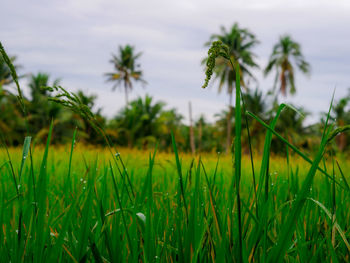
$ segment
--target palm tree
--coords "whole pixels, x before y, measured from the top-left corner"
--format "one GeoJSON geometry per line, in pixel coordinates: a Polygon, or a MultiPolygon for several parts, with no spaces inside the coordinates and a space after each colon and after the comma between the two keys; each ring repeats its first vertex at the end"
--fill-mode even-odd
{"type": "MultiPolygon", "coordinates": [[[[240,74],[241,84],[243,87],[247,88],[249,80],[256,80],[256,79],[251,71],[254,68],[259,68],[255,61],[256,56],[252,52],[252,48],[259,43],[254,34],[249,31],[248,29],[239,27],[238,23],[235,23],[228,32],[225,27],[221,27],[221,34],[215,34],[210,37],[210,41],[205,46],[210,46],[212,41],[219,40],[224,44],[228,46],[231,60],[235,63],[238,62],[241,70],[240,74]]],[[[229,96],[229,111],[227,125],[227,130],[226,151],[228,154],[231,143],[231,126],[232,110],[232,98],[235,80],[235,72],[229,61],[219,56],[216,61],[216,66],[214,70],[215,78],[219,80],[218,92],[221,92],[225,84],[227,85],[227,92],[229,96]]],[[[203,63],[207,62],[203,59],[203,63]]]]}
{"type": "MultiPolygon", "coordinates": [[[[267,106],[267,96],[257,89],[254,90],[250,89],[243,96],[245,109],[253,113],[263,120],[265,121],[268,119],[267,116],[268,111],[267,106]]],[[[254,119],[249,119],[248,126],[249,124],[249,131],[250,141],[255,149],[261,149],[262,144],[264,141],[262,137],[264,136],[264,129],[259,122],[254,119]]],[[[217,119],[216,120],[216,129],[218,133],[220,133],[219,137],[222,138],[225,133],[225,127],[227,127],[228,116],[231,112],[223,109],[222,111],[214,115],[217,119]]],[[[243,152],[249,153],[249,147],[248,134],[243,132],[242,136],[243,152]]],[[[231,117],[230,121],[230,125],[234,128],[235,122],[231,117]]],[[[235,111],[235,107],[231,108],[232,116],[235,111]]],[[[246,128],[247,124],[243,122],[241,127],[246,128]]],[[[242,110],[242,120],[244,117],[244,113],[242,110]]]]}
{"type": "Polygon", "coordinates": [[[302,73],[307,74],[310,72],[310,67],[309,63],[305,61],[304,57],[301,51],[301,46],[296,42],[289,36],[285,34],[285,36],[280,37],[279,41],[274,47],[267,66],[264,71],[266,77],[274,68],[276,72],[274,87],[275,90],[278,81],[280,81],[280,91],[285,97],[289,91],[291,95],[292,94],[296,93],[295,82],[294,68],[299,69],[302,73]]]}
{"type": "Polygon", "coordinates": [[[247,92],[243,95],[245,105],[245,109],[252,112],[256,115],[262,119],[264,119],[264,116],[266,116],[267,106],[267,96],[263,94],[263,92],[258,89],[254,89],[256,90],[251,90],[247,92]]]}
{"type": "MultiPolygon", "coordinates": [[[[95,144],[103,144],[104,142],[97,130],[93,126],[90,121],[85,118],[83,118],[77,114],[73,114],[72,117],[77,124],[80,124],[81,129],[79,132],[79,137],[84,137],[85,141],[95,144]]],[[[102,116],[102,108],[95,109],[96,103],[96,99],[99,97],[95,94],[88,95],[82,90],[78,90],[76,94],[82,104],[86,105],[91,111],[94,115],[94,118],[99,127],[105,127],[106,123],[106,120],[104,116],[102,116]]],[[[111,130],[106,130],[107,134],[113,137],[113,133],[109,134],[111,130]]]]}
{"type": "MultiPolygon", "coordinates": [[[[0,87],[3,86],[7,85],[13,82],[13,81],[10,70],[4,60],[1,54],[0,55],[0,87]]],[[[11,61],[14,65],[16,72],[20,66],[14,64],[16,57],[15,56],[11,56],[10,59],[11,61]]]]}
{"type": "MultiPolygon", "coordinates": [[[[77,95],[81,102],[83,104],[90,108],[92,110],[96,103],[97,95],[94,94],[90,95],[85,94],[84,91],[80,90],[78,90],[77,93],[77,95]]],[[[97,112],[99,112],[102,110],[100,109],[99,108],[97,112]]]]}
{"type": "Polygon", "coordinates": [[[38,72],[40,73],[30,75],[29,83],[28,85],[30,89],[31,99],[29,106],[29,121],[33,128],[33,132],[37,134],[41,134],[46,135],[47,130],[49,125],[52,118],[58,121],[58,115],[62,112],[62,108],[59,104],[48,101],[47,97],[49,97],[48,91],[42,88],[48,86],[55,86],[59,84],[59,80],[57,79],[50,83],[50,75],[46,73],[38,72]]]}
{"type": "MultiPolygon", "coordinates": [[[[261,119],[265,121],[268,119],[268,110],[267,106],[268,96],[264,95],[262,91],[256,90],[250,90],[243,95],[242,96],[244,100],[245,110],[249,111],[253,113],[261,119]]],[[[255,149],[262,150],[262,145],[264,142],[264,138],[263,140],[265,130],[257,120],[251,118],[248,120],[249,130],[249,134],[251,143],[255,149]]],[[[244,145],[244,152],[249,153],[248,134],[244,134],[243,141],[244,145]]],[[[242,125],[246,127],[246,122],[242,125]]],[[[242,114],[242,119],[244,117],[242,114]]]]}
{"type": "MultiPolygon", "coordinates": [[[[275,129],[277,133],[283,134],[287,138],[289,142],[299,147],[303,147],[308,144],[306,135],[309,129],[304,125],[305,119],[310,113],[306,111],[303,107],[299,107],[294,105],[290,105],[295,109],[286,108],[281,114],[276,125],[275,129]]],[[[275,136],[272,140],[271,150],[274,152],[284,152],[286,148],[284,143],[275,136]]],[[[275,104],[272,111],[276,112],[277,110],[278,104],[275,104]]]]}
{"type": "MultiPolygon", "coordinates": [[[[29,86],[31,95],[32,103],[36,103],[37,101],[41,99],[42,96],[48,96],[48,91],[42,88],[48,86],[49,84],[50,74],[40,72],[35,75],[30,75],[29,86]]],[[[59,85],[60,80],[59,79],[55,79],[52,84],[51,86],[55,86],[59,85]]]]}
{"type": "Polygon", "coordinates": [[[110,73],[106,73],[107,81],[111,81],[115,83],[113,87],[114,91],[117,87],[124,88],[126,105],[128,104],[128,94],[133,88],[133,82],[140,82],[144,84],[147,83],[142,78],[143,72],[139,69],[140,65],[136,63],[142,53],[135,54],[134,47],[129,45],[119,46],[119,54],[112,54],[112,58],[109,62],[113,64],[115,72],[110,73]]]}
{"type": "Polygon", "coordinates": [[[114,124],[119,132],[121,140],[128,143],[127,144],[128,147],[133,147],[135,142],[144,147],[151,141],[156,141],[157,136],[157,132],[159,128],[160,123],[158,121],[161,114],[165,105],[163,102],[157,102],[153,103],[153,98],[147,95],[143,100],[140,96],[138,99],[131,101],[129,106],[124,107],[117,115],[114,120],[114,124]]]}

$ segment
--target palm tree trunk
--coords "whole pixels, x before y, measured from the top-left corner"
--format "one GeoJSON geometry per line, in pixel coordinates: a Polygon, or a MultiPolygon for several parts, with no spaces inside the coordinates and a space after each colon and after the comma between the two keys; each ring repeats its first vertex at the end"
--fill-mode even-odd
{"type": "Polygon", "coordinates": [[[285,72],[286,71],[282,70],[280,78],[281,82],[281,86],[280,90],[281,90],[283,96],[286,97],[286,81],[285,72]]]}
{"type": "Polygon", "coordinates": [[[227,117],[227,131],[226,148],[226,154],[229,154],[231,146],[231,133],[232,127],[231,123],[232,115],[232,88],[231,91],[229,94],[229,109],[227,117]]]}
{"type": "Polygon", "coordinates": [[[125,98],[126,106],[128,106],[128,90],[126,85],[125,87],[125,98]]]}
{"type": "Polygon", "coordinates": [[[190,141],[191,149],[193,156],[195,153],[195,144],[194,135],[192,119],[192,111],[191,102],[189,102],[189,112],[190,128],[190,141]]]}

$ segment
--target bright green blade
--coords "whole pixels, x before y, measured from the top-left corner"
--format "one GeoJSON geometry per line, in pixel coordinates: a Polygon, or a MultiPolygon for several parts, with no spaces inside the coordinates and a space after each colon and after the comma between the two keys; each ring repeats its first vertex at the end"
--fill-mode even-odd
{"type": "Polygon", "coordinates": [[[26,137],[25,138],[23,148],[21,164],[20,168],[19,177],[19,184],[21,180],[21,177],[23,170],[26,159],[28,156],[29,150],[30,148],[31,138],[32,137],[28,136],[26,137]]]}

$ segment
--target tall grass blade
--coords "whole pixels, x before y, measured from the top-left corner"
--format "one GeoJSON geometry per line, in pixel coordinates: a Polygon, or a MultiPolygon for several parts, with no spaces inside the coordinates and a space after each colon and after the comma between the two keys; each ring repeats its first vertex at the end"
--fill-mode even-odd
{"type": "Polygon", "coordinates": [[[0,54],[3,58],[5,62],[9,68],[11,73],[12,78],[16,85],[18,94],[18,97],[17,97],[21,107],[24,113],[26,114],[26,111],[24,102],[22,92],[19,85],[18,78],[15,68],[12,63],[5,50],[1,42],[0,43],[0,54]]]}
{"type": "MultiPolygon", "coordinates": [[[[148,193],[147,206],[146,223],[144,236],[145,240],[144,248],[145,247],[144,251],[146,260],[144,261],[148,262],[152,262],[155,256],[155,238],[153,226],[152,214],[155,208],[154,206],[153,195],[153,188],[152,173],[156,154],[157,148],[156,146],[153,156],[150,153],[149,160],[149,164],[148,169],[147,176],[146,180],[148,181],[148,193]]],[[[153,219],[156,220],[156,218],[153,219]]]]}
{"type": "Polygon", "coordinates": [[[68,188],[68,191],[71,191],[72,186],[71,185],[71,168],[72,164],[73,154],[76,138],[77,130],[77,126],[74,130],[73,136],[71,144],[70,154],[69,157],[68,170],[66,182],[66,188],[68,188]]]}
{"type": "Polygon", "coordinates": [[[43,157],[40,168],[39,176],[37,186],[38,194],[37,199],[38,197],[37,211],[36,232],[37,230],[36,248],[34,253],[40,262],[44,261],[44,251],[46,239],[48,233],[45,231],[43,231],[43,227],[47,224],[45,222],[47,209],[46,204],[48,188],[47,190],[48,183],[47,168],[47,162],[50,142],[51,140],[53,126],[53,122],[51,121],[46,145],[43,157]]]}
{"type": "MultiPolygon", "coordinates": [[[[347,247],[349,254],[350,252],[350,244],[348,240],[347,239],[346,234],[342,229],[338,223],[335,220],[334,225],[346,246],[347,247]]],[[[326,214],[330,220],[333,220],[334,216],[325,206],[325,205],[318,201],[313,199],[314,198],[306,198],[311,201],[321,208],[326,214]]]]}
{"type": "Polygon", "coordinates": [[[235,66],[236,84],[236,91],[235,114],[235,131],[234,152],[235,178],[236,192],[237,214],[238,240],[238,256],[239,262],[243,262],[243,248],[242,225],[242,213],[241,209],[240,190],[241,168],[241,156],[242,152],[241,145],[241,131],[242,127],[241,116],[242,116],[241,109],[241,104],[240,81],[240,68],[237,62],[235,66]]]}
{"type": "Polygon", "coordinates": [[[30,136],[26,136],[24,142],[22,156],[21,164],[20,168],[19,177],[19,184],[21,181],[21,177],[23,170],[25,162],[28,156],[31,140],[31,138],[30,136]]]}
{"type": "Polygon", "coordinates": [[[338,168],[343,180],[346,187],[346,190],[349,191],[350,191],[350,188],[345,176],[337,160],[336,159],[336,163],[338,168]]]}
{"type": "Polygon", "coordinates": [[[128,226],[126,222],[125,214],[123,210],[123,207],[119,193],[116,180],[114,175],[113,170],[111,163],[110,162],[110,166],[112,177],[113,185],[117,199],[118,204],[121,211],[122,221],[124,226],[127,239],[131,255],[135,254],[134,253],[134,251],[132,249],[133,246],[132,245],[131,239],[129,233],[128,226]]]}
{"type": "MultiPolygon", "coordinates": [[[[296,200],[294,201],[290,212],[286,220],[283,224],[284,226],[280,233],[279,233],[276,245],[273,247],[269,255],[269,262],[282,262],[284,257],[283,257],[289,245],[296,226],[296,221],[299,216],[307,198],[315,175],[320,162],[323,156],[327,143],[330,130],[327,125],[328,125],[328,119],[331,111],[329,111],[326,124],[324,130],[328,132],[323,133],[321,144],[309,171],[297,196],[296,200]]],[[[330,106],[330,108],[332,107],[333,99],[330,106]]]]}
{"type": "MultiPolygon", "coordinates": [[[[183,205],[185,209],[187,221],[188,224],[188,214],[186,202],[184,190],[184,185],[182,171],[181,165],[179,157],[175,139],[175,138],[172,132],[171,136],[172,138],[172,142],[174,153],[175,153],[176,165],[179,178],[179,188],[182,198],[184,205],[183,205]]],[[[181,206],[181,202],[180,200],[180,204],[181,206]]]]}
{"type": "Polygon", "coordinates": [[[171,135],[172,139],[172,143],[175,156],[176,165],[178,177],[177,191],[177,211],[176,218],[177,236],[179,258],[180,263],[185,261],[184,247],[183,240],[183,235],[181,231],[181,227],[180,226],[184,225],[182,216],[183,214],[182,209],[184,208],[185,209],[186,221],[186,225],[188,225],[188,214],[185,196],[184,189],[184,185],[183,181],[182,170],[180,161],[176,144],[174,134],[173,136],[173,132],[171,135]],[[180,202],[182,198],[183,202],[180,202]]]}
{"type": "MultiPolygon", "coordinates": [[[[311,164],[314,162],[296,147],[290,143],[272,128],[263,121],[258,117],[249,111],[246,113],[255,119],[267,129],[269,130],[279,139],[300,156],[306,161],[311,164]]],[[[332,179],[332,176],[328,174],[325,170],[319,167],[317,167],[317,171],[318,170],[330,179],[332,179]]],[[[337,185],[344,189],[344,185],[343,187],[338,181],[335,181],[337,185]]]]}

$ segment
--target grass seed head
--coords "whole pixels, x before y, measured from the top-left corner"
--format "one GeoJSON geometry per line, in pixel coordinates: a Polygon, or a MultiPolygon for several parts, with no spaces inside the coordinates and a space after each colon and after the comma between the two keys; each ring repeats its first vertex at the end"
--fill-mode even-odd
{"type": "Polygon", "coordinates": [[[217,58],[221,56],[229,60],[229,50],[227,46],[225,45],[220,41],[213,41],[212,45],[208,51],[208,57],[206,63],[207,68],[205,73],[206,75],[205,81],[202,87],[202,88],[206,88],[208,85],[214,70],[216,57],[217,58]]]}

